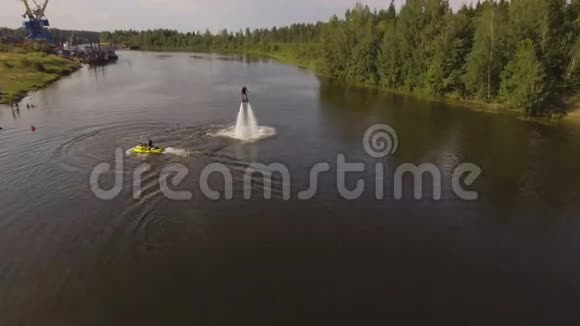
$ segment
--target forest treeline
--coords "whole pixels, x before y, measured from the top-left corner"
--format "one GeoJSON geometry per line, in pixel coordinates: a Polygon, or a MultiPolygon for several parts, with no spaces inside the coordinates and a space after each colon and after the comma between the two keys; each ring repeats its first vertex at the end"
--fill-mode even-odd
{"type": "Polygon", "coordinates": [[[374,10],[358,3],[341,18],[334,16],[327,22],[261,29],[233,31],[224,30],[218,33],[202,32],[183,33],[172,30],[124,31],[105,32],[100,34],[101,42],[112,42],[129,47],[150,50],[171,50],[260,52],[289,58],[293,61],[306,64],[320,72],[337,78],[409,92],[499,104],[506,107],[516,108],[530,115],[540,115],[560,110],[562,98],[580,92],[580,0],[537,0],[485,1],[453,11],[446,0],[407,0],[398,11],[392,3],[384,9],[374,10]]]}

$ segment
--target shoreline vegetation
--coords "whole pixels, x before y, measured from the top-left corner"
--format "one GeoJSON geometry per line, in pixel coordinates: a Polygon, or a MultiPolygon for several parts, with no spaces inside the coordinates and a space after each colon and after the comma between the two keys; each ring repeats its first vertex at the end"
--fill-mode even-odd
{"type": "MultiPolygon", "coordinates": [[[[561,99],[562,106],[561,110],[553,111],[541,116],[529,116],[519,110],[501,103],[495,102],[487,102],[483,100],[470,99],[453,96],[437,95],[415,92],[402,89],[394,89],[375,84],[361,82],[345,79],[337,79],[351,86],[374,88],[387,92],[406,96],[410,96],[425,100],[442,102],[453,105],[458,105],[469,110],[491,113],[512,114],[519,115],[528,120],[543,122],[550,120],[557,120],[568,117],[580,120],[580,93],[567,95],[561,99]]],[[[276,44],[278,49],[274,52],[254,49],[214,49],[208,50],[204,49],[178,48],[147,48],[131,49],[127,47],[126,50],[132,50],[158,52],[211,53],[229,55],[246,55],[272,59],[277,61],[282,64],[292,65],[309,71],[321,77],[336,78],[320,70],[315,59],[298,56],[295,54],[300,51],[284,49],[286,47],[291,48],[294,44],[276,44]]]]}
{"type": "Polygon", "coordinates": [[[34,47],[32,48],[0,45],[0,104],[7,104],[13,101],[17,101],[25,97],[28,92],[40,89],[61,78],[72,73],[82,66],[77,62],[54,55],[43,52],[42,49],[34,47]]]}
{"type": "Polygon", "coordinates": [[[392,2],[389,7],[376,11],[358,3],[341,18],[334,16],[327,22],[248,30],[234,32],[226,30],[214,34],[209,31],[184,33],[166,29],[142,31],[118,31],[101,33],[100,40],[122,45],[130,49],[230,53],[266,55],[281,62],[303,67],[322,75],[346,81],[353,84],[371,86],[400,93],[417,95],[421,97],[448,100],[493,111],[514,111],[530,118],[560,117],[571,110],[577,110],[580,85],[580,0],[541,0],[485,1],[452,10],[446,0],[407,0],[398,11],[392,2]]]}
{"type": "MultiPolygon", "coordinates": [[[[526,114],[517,108],[501,103],[482,100],[463,98],[456,96],[437,95],[426,93],[421,93],[400,89],[389,88],[381,85],[367,83],[355,82],[351,80],[342,80],[347,84],[355,86],[368,87],[376,88],[382,91],[407,96],[412,96],[421,99],[442,102],[467,108],[471,110],[492,113],[516,114],[521,116],[526,119],[543,122],[550,120],[558,120],[564,118],[572,118],[580,121],[580,90],[566,92],[557,102],[562,107],[540,116],[531,116],[526,114]]],[[[276,52],[257,51],[253,50],[239,52],[233,51],[223,51],[220,53],[229,54],[240,54],[260,56],[271,58],[283,64],[293,65],[310,71],[320,76],[332,78],[333,77],[317,69],[316,60],[296,56],[292,50],[288,51],[283,50],[284,45],[279,44],[277,49],[283,49],[276,52]]]]}
{"type": "MultiPolygon", "coordinates": [[[[100,42],[114,44],[133,50],[204,52],[253,55],[269,57],[282,63],[295,65],[309,70],[319,75],[344,81],[349,84],[377,88],[391,92],[459,104],[478,110],[493,112],[515,112],[528,119],[544,119],[559,118],[566,115],[576,117],[580,116],[580,0],[487,0],[452,10],[447,0],[407,0],[397,11],[392,1],[389,7],[376,11],[358,3],[341,18],[334,16],[325,22],[249,30],[210,32],[182,32],[166,29],[103,32],[97,35],[100,42]]],[[[0,69],[13,69],[26,77],[22,81],[12,78],[12,90],[6,81],[8,76],[0,70],[0,87],[5,93],[1,99],[18,97],[19,90],[35,89],[75,69],[62,61],[51,64],[37,54],[27,54],[30,58],[0,58],[0,69]]],[[[60,35],[63,42],[67,31],[60,31],[60,35]]]]}
{"type": "MultiPolygon", "coordinates": [[[[269,52],[265,50],[251,49],[213,49],[209,50],[185,48],[173,48],[169,49],[165,48],[125,48],[125,50],[135,51],[158,52],[195,53],[201,53],[227,55],[245,55],[263,58],[273,59],[280,63],[295,66],[309,71],[321,77],[332,78],[348,85],[369,88],[373,88],[390,93],[413,97],[425,100],[443,102],[454,105],[458,105],[471,110],[492,113],[505,113],[516,114],[521,113],[515,109],[500,105],[502,104],[445,96],[439,96],[417,93],[400,89],[394,89],[388,88],[378,85],[353,81],[344,79],[337,79],[330,75],[318,69],[316,60],[302,57],[296,55],[296,50],[289,50],[294,44],[276,44],[277,48],[276,52],[269,52]]],[[[570,97],[569,100],[574,100],[580,107],[580,94],[576,97],[570,97]]],[[[559,118],[564,115],[554,115],[553,117],[559,118]]],[[[580,118],[580,111],[578,115],[580,118]]]]}
{"type": "MultiPolygon", "coordinates": [[[[388,88],[380,85],[362,82],[356,82],[352,80],[344,79],[340,79],[347,84],[354,86],[374,88],[391,93],[408,96],[412,96],[421,99],[433,101],[439,101],[459,105],[463,107],[468,107],[472,110],[494,113],[519,113],[516,109],[504,106],[498,103],[493,103],[447,96],[439,96],[431,94],[419,93],[401,89],[388,88]]],[[[318,68],[315,60],[300,58],[291,51],[279,50],[276,52],[270,52],[251,50],[238,52],[234,51],[221,51],[217,53],[230,54],[241,54],[253,56],[257,56],[271,58],[281,63],[295,66],[312,72],[322,77],[334,78],[318,68]]],[[[284,45],[280,44],[278,49],[282,49],[284,45]]],[[[580,98],[575,99],[580,101],[580,98]]]]}

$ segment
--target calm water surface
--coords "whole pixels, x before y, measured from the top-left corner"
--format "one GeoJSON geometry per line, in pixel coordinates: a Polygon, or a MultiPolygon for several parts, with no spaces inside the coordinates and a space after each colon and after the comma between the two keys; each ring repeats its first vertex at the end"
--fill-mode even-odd
{"type": "MultiPolygon", "coordinates": [[[[321,79],[304,70],[266,60],[179,53],[121,52],[119,62],[105,67],[85,68],[24,100],[19,113],[0,107],[0,210],[0,325],[286,325],[346,323],[360,325],[389,321],[399,324],[516,325],[566,325],[579,324],[580,280],[580,125],[569,121],[552,127],[519,120],[511,116],[483,113],[321,79]],[[151,157],[124,156],[123,192],[111,201],[102,201],[92,194],[88,177],[96,164],[114,161],[116,147],[127,151],[142,137],[150,137],[160,145],[186,154],[151,157]],[[366,172],[348,175],[347,182],[352,189],[358,179],[366,181],[367,189],[361,199],[349,201],[342,199],[336,188],[336,172],[320,175],[318,194],[309,202],[296,199],[299,192],[308,188],[310,168],[318,162],[329,162],[334,169],[338,154],[344,154],[348,161],[365,163],[366,172]],[[436,163],[443,175],[442,201],[430,200],[431,187],[424,188],[426,199],[414,200],[408,179],[403,200],[393,200],[392,173],[398,165],[405,163],[436,163]],[[213,132],[233,125],[239,106],[239,88],[248,84],[253,107],[260,124],[276,128],[277,136],[249,144],[212,136],[213,132]],[[257,174],[252,180],[253,199],[243,200],[243,172],[253,162],[282,162],[290,169],[292,200],[283,201],[281,178],[274,175],[272,200],[259,199],[265,186],[257,174]],[[234,200],[211,201],[199,189],[200,172],[208,163],[223,163],[234,175],[234,200]],[[366,129],[375,123],[387,123],[397,131],[400,144],[396,153],[385,160],[368,157],[361,142],[366,129]],[[478,201],[462,201],[452,193],[448,177],[461,162],[475,162],[484,172],[470,189],[480,193],[478,201]],[[194,192],[191,201],[169,201],[158,188],[160,169],[171,163],[184,164],[191,173],[174,189],[194,192]],[[132,190],[132,169],[145,162],[153,167],[144,174],[142,197],[134,200],[132,190]],[[385,200],[374,200],[374,165],[385,162],[385,200]],[[27,111],[25,103],[37,104],[36,108],[27,111]]],[[[218,176],[209,179],[213,189],[224,190],[223,181],[218,176]]],[[[102,177],[102,186],[112,185],[112,172],[102,177]]]]}

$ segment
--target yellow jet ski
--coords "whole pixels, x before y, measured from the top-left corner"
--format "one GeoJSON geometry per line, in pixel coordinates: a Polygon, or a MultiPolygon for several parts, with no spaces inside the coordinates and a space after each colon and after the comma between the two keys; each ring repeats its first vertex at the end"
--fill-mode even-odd
{"type": "Polygon", "coordinates": [[[137,146],[132,149],[133,154],[134,153],[143,154],[162,154],[164,153],[164,149],[159,147],[151,147],[140,145],[137,146]]]}

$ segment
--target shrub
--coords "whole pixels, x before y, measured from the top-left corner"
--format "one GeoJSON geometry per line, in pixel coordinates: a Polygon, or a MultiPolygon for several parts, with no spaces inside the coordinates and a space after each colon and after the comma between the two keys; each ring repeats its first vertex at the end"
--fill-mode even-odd
{"type": "Polygon", "coordinates": [[[521,42],[515,55],[505,68],[501,75],[501,86],[500,93],[505,100],[512,106],[516,108],[523,109],[527,114],[534,115],[538,114],[537,110],[541,107],[546,97],[545,82],[544,84],[545,73],[541,64],[536,55],[533,41],[526,40],[521,42]]]}
{"type": "Polygon", "coordinates": [[[44,66],[42,66],[44,65],[38,62],[34,62],[32,65],[32,68],[37,71],[42,72],[46,72],[46,70],[44,66]]]}

